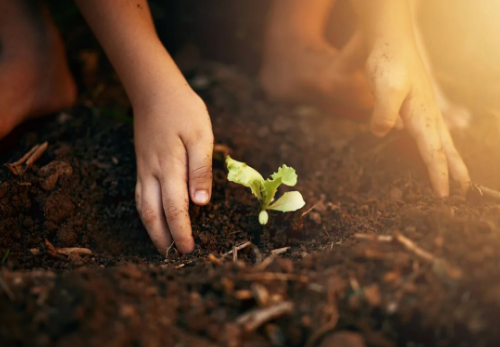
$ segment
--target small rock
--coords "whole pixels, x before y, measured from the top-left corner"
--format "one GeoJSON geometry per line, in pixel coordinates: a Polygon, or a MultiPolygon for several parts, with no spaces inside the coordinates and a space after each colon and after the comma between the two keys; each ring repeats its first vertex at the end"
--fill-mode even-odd
{"type": "Polygon", "coordinates": [[[321,341],[320,347],[362,347],[366,346],[363,338],[360,334],[353,332],[344,331],[328,335],[321,341]]]}

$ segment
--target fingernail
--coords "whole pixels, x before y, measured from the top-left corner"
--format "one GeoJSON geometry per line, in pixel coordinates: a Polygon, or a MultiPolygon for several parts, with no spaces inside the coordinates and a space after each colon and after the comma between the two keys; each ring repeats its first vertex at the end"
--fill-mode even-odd
{"type": "Polygon", "coordinates": [[[207,191],[203,190],[198,190],[200,191],[196,191],[194,195],[194,202],[199,204],[203,204],[207,203],[209,199],[209,195],[207,191]]]}

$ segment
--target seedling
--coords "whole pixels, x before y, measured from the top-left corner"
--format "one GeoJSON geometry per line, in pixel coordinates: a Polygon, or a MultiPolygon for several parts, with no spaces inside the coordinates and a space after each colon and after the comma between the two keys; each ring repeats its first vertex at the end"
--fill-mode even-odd
{"type": "Polygon", "coordinates": [[[285,165],[279,168],[277,172],[272,174],[270,178],[264,180],[261,174],[254,169],[250,167],[245,163],[237,161],[228,156],[226,156],[226,163],[228,170],[228,180],[245,186],[250,188],[259,201],[261,206],[261,211],[258,218],[261,225],[267,224],[269,217],[267,210],[272,210],[284,212],[290,212],[298,210],[304,206],[305,202],[300,192],[296,191],[288,192],[284,193],[277,201],[273,201],[279,186],[282,184],[289,186],[295,186],[297,182],[298,177],[294,169],[285,165]]]}

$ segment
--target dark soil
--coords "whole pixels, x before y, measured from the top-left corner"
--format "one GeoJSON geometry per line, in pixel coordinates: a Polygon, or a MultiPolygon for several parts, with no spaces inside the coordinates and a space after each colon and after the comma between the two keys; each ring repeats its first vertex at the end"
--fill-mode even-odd
{"type": "MultiPolygon", "coordinates": [[[[191,218],[197,246],[194,253],[180,257],[173,248],[165,259],[156,253],[136,212],[134,200],[135,164],[130,111],[115,78],[101,78],[105,91],[90,99],[84,94],[78,106],[66,112],[23,125],[0,144],[0,163],[14,162],[35,145],[48,140],[49,147],[42,157],[23,176],[14,176],[5,168],[0,170],[0,341],[2,346],[29,345],[50,346],[321,346],[347,345],[330,342],[346,339],[354,346],[359,335],[368,346],[498,346],[500,337],[497,323],[500,311],[500,204],[483,200],[468,202],[453,189],[452,197],[441,202],[433,197],[426,174],[410,139],[403,133],[392,133],[382,140],[371,137],[365,125],[333,116],[309,106],[287,106],[268,103],[252,77],[229,65],[204,61],[189,75],[209,82],[205,85],[195,84],[210,110],[217,144],[227,145],[235,159],[244,161],[267,176],[284,163],[295,168],[300,176],[297,188],[308,202],[302,211],[288,215],[272,213],[265,229],[257,223],[258,207],[248,189],[227,182],[222,155],[217,152],[214,161],[214,186],[212,202],[206,207],[191,207],[191,218]],[[403,235],[436,258],[430,262],[399,243],[358,239],[355,234],[390,235],[403,235]],[[242,320],[248,312],[285,304],[287,311],[252,328],[242,320]],[[93,255],[56,255],[54,248],[89,247],[93,255]],[[222,255],[247,240],[254,244],[237,251],[238,259],[222,255]],[[271,251],[285,247],[290,249],[272,259],[271,251]],[[335,335],[347,331],[356,333],[335,340],[335,335]]],[[[499,190],[500,160],[497,131],[491,125],[493,120],[485,116],[475,118],[473,129],[454,135],[476,181],[499,190]]]]}

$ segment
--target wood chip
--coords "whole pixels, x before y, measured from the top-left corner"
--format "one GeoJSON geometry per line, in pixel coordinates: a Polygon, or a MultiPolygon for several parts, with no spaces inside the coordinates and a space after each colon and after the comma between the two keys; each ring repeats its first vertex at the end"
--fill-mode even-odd
{"type": "Polygon", "coordinates": [[[252,332],[256,330],[261,326],[269,321],[277,318],[286,314],[289,314],[293,312],[294,306],[292,302],[283,302],[276,305],[264,308],[255,309],[237,318],[236,323],[242,326],[243,330],[248,333],[252,332]]]}

